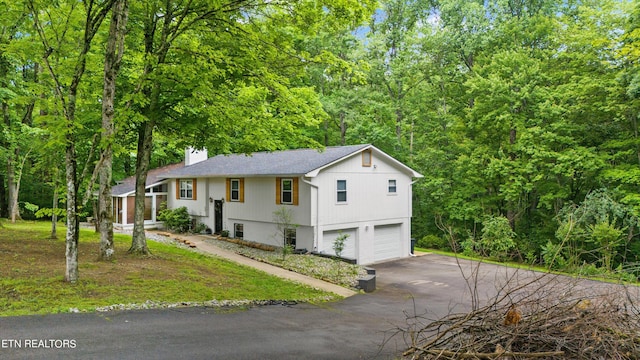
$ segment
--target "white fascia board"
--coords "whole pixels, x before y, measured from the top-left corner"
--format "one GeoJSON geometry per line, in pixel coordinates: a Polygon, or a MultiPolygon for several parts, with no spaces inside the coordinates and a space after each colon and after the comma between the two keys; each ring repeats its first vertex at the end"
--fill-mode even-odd
{"type": "Polygon", "coordinates": [[[375,147],[371,146],[371,148],[384,158],[391,162],[395,164],[406,171],[407,172],[411,174],[413,178],[421,178],[425,177],[421,174],[412,169],[406,165],[387,154],[380,150],[375,147]]]}
{"type": "Polygon", "coordinates": [[[356,154],[361,152],[367,149],[373,148],[372,144],[365,147],[353,152],[338,159],[334,161],[324,165],[309,172],[304,175],[306,177],[312,178],[317,176],[322,170],[340,162],[355,155],[356,154]]]}
{"type": "Polygon", "coordinates": [[[410,173],[412,177],[417,178],[423,178],[423,175],[410,168],[404,164],[372,145],[368,145],[370,146],[365,147],[334,161],[323,166],[313,170],[304,175],[305,177],[312,178],[317,176],[322,170],[342,161],[364,151],[364,150],[371,149],[376,152],[376,153],[390,162],[395,164],[399,167],[410,173]]]}
{"type": "MultiPolygon", "coordinates": [[[[168,182],[163,180],[149,185],[144,187],[146,189],[150,188],[163,184],[168,182]]],[[[123,194],[120,194],[113,197],[122,197],[124,198],[129,196],[133,194],[135,194],[135,188],[134,190],[123,194]]]]}

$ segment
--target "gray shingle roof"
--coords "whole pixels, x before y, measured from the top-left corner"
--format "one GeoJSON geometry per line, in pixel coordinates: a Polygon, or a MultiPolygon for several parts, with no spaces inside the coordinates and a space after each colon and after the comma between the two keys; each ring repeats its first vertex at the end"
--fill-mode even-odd
{"type": "Polygon", "coordinates": [[[165,178],[233,176],[263,176],[286,175],[303,175],[370,146],[369,144],[332,147],[327,147],[322,151],[315,149],[303,149],[272,152],[258,152],[248,155],[241,154],[227,155],[218,155],[201,162],[163,174],[165,178]]]}
{"type": "MultiPolygon", "coordinates": [[[[180,168],[184,168],[184,162],[180,162],[153,169],[148,171],[146,182],[147,187],[151,185],[156,184],[164,179],[164,174],[170,171],[175,170],[180,168]]],[[[123,180],[118,184],[112,187],[112,196],[117,196],[126,195],[135,191],[135,176],[131,176],[123,180]]]]}

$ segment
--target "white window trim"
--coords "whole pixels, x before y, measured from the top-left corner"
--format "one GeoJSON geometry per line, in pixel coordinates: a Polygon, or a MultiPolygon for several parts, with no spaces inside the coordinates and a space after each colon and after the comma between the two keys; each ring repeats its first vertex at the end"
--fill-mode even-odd
{"type": "Polygon", "coordinates": [[[336,187],[336,193],[335,191],[336,197],[336,204],[341,205],[347,204],[348,202],[348,187],[347,180],[345,179],[336,179],[335,185],[336,187]],[[345,185],[345,189],[343,190],[338,189],[338,183],[342,181],[344,181],[345,185]],[[339,198],[338,194],[342,192],[344,192],[345,196],[345,201],[340,201],[339,198]]]}
{"type": "Polygon", "coordinates": [[[281,204],[285,204],[290,205],[294,203],[294,180],[291,178],[283,178],[281,179],[280,188],[281,193],[280,196],[280,200],[281,204]],[[290,197],[290,201],[288,202],[284,200],[284,196],[285,192],[289,192],[291,194],[290,197]],[[285,181],[289,181],[291,185],[291,189],[289,190],[285,190],[285,186],[284,185],[285,181]]]}
{"type": "Polygon", "coordinates": [[[291,240],[294,240],[296,243],[295,247],[296,245],[297,247],[297,232],[296,228],[285,228],[284,235],[284,243],[288,245],[290,245],[291,240]]]}
{"type": "Polygon", "coordinates": [[[244,239],[244,224],[242,223],[234,223],[234,238],[244,239]],[[243,236],[239,237],[237,235],[237,229],[239,225],[242,229],[241,231],[242,235],[243,236]]]}
{"type": "Polygon", "coordinates": [[[179,192],[180,190],[179,198],[182,200],[192,200],[193,198],[193,180],[191,179],[180,179],[180,187],[179,192]],[[191,187],[191,196],[188,196],[188,192],[189,190],[187,184],[191,187]],[[185,184],[185,186],[183,189],[183,184],[185,184]],[[184,197],[183,194],[183,190],[184,192],[184,197]]]}
{"type": "Polygon", "coordinates": [[[240,192],[241,190],[240,185],[240,181],[239,177],[234,179],[230,179],[229,187],[230,186],[229,192],[230,200],[230,201],[235,202],[240,202],[241,195],[240,192]],[[234,198],[234,190],[233,186],[234,182],[237,183],[237,198],[234,198]]]}
{"type": "Polygon", "coordinates": [[[398,194],[397,192],[398,186],[397,179],[388,179],[387,186],[387,195],[394,196],[398,194]],[[394,182],[394,186],[393,184],[394,192],[390,191],[391,185],[391,181],[392,181],[394,182]]]}

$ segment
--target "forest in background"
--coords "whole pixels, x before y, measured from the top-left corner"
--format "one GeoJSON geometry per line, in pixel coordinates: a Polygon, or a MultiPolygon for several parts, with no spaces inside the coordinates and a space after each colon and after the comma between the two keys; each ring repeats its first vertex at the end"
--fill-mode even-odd
{"type": "Polygon", "coordinates": [[[141,172],[139,154],[144,141],[151,141],[148,168],[182,160],[185,146],[207,147],[210,154],[371,143],[426,176],[414,185],[413,234],[421,245],[594,273],[621,272],[635,278],[640,252],[638,220],[640,213],[640,142],[637,125],[640,115],[640,4],[634,1],[523,0],[359,1],[153,1],[128,3],[128,17],[114,103],[115,134],[105,140],[102,109],[105,57],[112,19],[105,11],[103,25],[86,15],[119,1],[3,1],[0,38],[0,97],[3,119],[0,124],[0,216],[9,218],[13,194],[18,193],[23,216],[30,216],[31,204],[50,209],[55,198],[67,200],[65,156],[74,145],[80,215],[92,213],[84,198],[98,187],[93,175],[107,146],[113,150],[113,181],[141,172]],[[64,93],[77,84],[73,122],[68,119],[64,93]],[[87,24],[95,25],[95,35],[84,56],[79,49],[87,41],[87,24]],[[82,81],[75,82],[80,55],[85,62],[82,81]]]}

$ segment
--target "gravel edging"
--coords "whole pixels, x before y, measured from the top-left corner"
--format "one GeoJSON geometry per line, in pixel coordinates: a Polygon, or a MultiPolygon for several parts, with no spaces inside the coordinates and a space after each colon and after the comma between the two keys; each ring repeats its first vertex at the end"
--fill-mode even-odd
{"type": "MultiPolygon", "coordinates": [[[[349,288],[358,291],[358,279],[368,274],[365,267],[361,265],[351,264],[345,262],[313,255],[311,254],[288,254],[284,263],[282,260],[282,253],[281,249],[274,251],[267,251],[234,243],[208,235],[203,237],[205,242],[225,250],[259,261],[341,286],[349,288]]],[[[169,237],[153,232],[146,232],[147,239],[168,244],[173,244],[182,248],[206,254],[209,254],[196,248],[191,248],[169,237]]],[[[123,231],[123,233],[131,234],[131,231],[123,231]]]]}
{"type": "Polygon", "coordinates": [[[218,247],[247,257],[262,262],[315,278],[345,287],[357,290],[358,279],[366,275],[367,272],[364,266],[351,264],[341,261],[308,254],[288,254],[282,262],[282,253],[281,249],[272,252],[250,247],[240,245],[223,240],[211,237],[207,237],[206,242],[218,247]]]}
{"type": "Polygon", "coordinates": [[[69,313],[105,312],[135,310],[166,309],[195,307],[218,308],[242,308],[279,305],[284,306],[292,306],[301,303],[308,303],[330,301],[334,299],[333,295],[327,297],[293,300],[213,300],[198,302],[173,302],[173,303],[148,300],[142,303],[118,304],[97,307],[92,310],[80,310],[77,308],[70,308],[69,313]]]}

